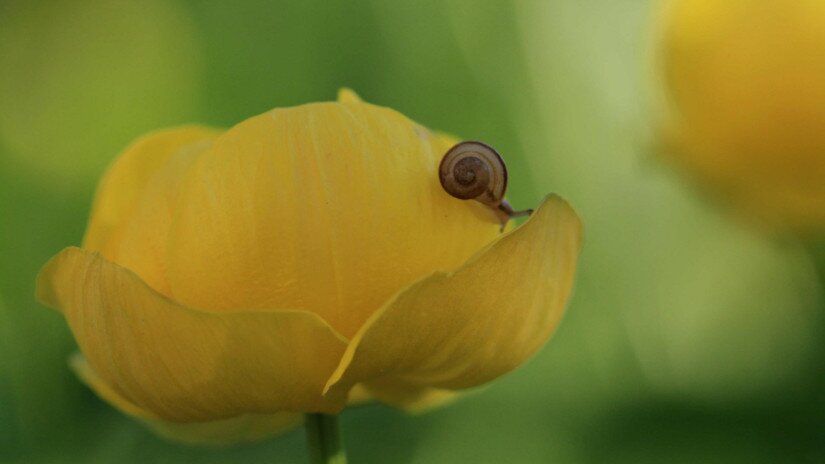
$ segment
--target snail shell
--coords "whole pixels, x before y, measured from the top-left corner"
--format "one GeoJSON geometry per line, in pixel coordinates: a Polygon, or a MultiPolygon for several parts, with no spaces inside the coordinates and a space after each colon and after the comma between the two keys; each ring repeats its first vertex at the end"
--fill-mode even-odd
{"type": "Polygon", "coordinates": [[[500,222],[502,232],[510,218],[530,215],[533,210],[514,211],[508,202],[504,200],[508,177],[504,161],[495,149],[483,143],[476,141],[465,141],[454,146],[444,155],[439,168],[439,179],[444,190],[452,196],[464,200],[476,200],[490,207],[500,222]]]}
{"type": "Polygon", "coordinates": [[[507,172],[506,167],[501,157],[496,150],[486,144],[475,141],[465,141],[454,146],[444,155],[439,168],[439,178],[442,186],[446,192],[455,197],[463,200],[472,199],[497,209],[504,199],[507,183],[507,172]]]}

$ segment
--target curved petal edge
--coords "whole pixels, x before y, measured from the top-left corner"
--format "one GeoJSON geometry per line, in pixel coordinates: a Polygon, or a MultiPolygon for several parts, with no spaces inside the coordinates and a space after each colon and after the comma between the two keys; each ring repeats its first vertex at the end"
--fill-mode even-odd
{"type": "Polygon", "coordinates": [[[286,412],[265,415],[259,414],[245,414],[225,419],[205,422],[187,422],[183,423],[167,421],[131,403],[105,384],[89,365],[81,353],[76,353],[69,358],[69,365],[81,381],[85,384],[101,398],[122,412],[139,420],[149,426],[155,433],[169,440],[181,443],[195,445],[222,446],[255,441],[274,436],[292,429],[302,422],[302,414],[286,412]]]}
{"type": "Polygon", "coordinates": [[[572,290],[576,266],[582,240],[582,223],[571,207],[558,196],[550,195],[524,224],[498,239],[453,273],[436,273],[415,283],[399,293],[371,317],[351,341],[339,365],[327,383],[324,392],[330,399],[342,396],[356,383],[393,385],[400,391],[426,387],[450,390],[467,388],[483,384],[515,368],[535,353],[547,340],[557,327],[572,290]]]}
{"type": "Polygon", "coordinates": [[[333,371],[346,347],[346,340],[315,314],[294,310],[254,310],[211,312],[193,309],[174,302],[146,285],[136,274],[103,258],[100,254],[76,248],[67,248],[47,263],[38,277],[37,297],[42,302],[63,312],[90,367],[116,393],[133,404],[166,420],[177,422],[204,422],[247,414],[269,414],[281,412],[336,412],[345,406],[346,397],[337,401],[322,397],[321,392],[326,380],[333,371]]]}

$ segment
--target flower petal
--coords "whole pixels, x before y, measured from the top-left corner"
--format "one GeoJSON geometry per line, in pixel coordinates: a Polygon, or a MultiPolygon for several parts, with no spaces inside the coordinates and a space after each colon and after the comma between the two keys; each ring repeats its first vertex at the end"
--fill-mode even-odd
{"type": "Polygon", "coordinates": [[[113,259],[114,251],[125,226],[130,220],[147,185],[156,173],[162,169],[173,156],[186,146],[213,139],[219,133],[213,129],[196,126],[188,126],[179,128],[155,132],[142,137],[126,149],[109,168],[101,181],[96,193],[91,215],[84,240],[84,248],[101,252],[109,259],[113,259]]]}
{"type": "Polygon", "coordinates": [[[130,217],[124,220],[118,235],[118,240],[107,247],[109,254],[103,254],[106,258],[135,273],[152,288],[168,297],[175,299],[172,293],[167,274],[168,241],[169,233],[175,213],[179,207],[178,194],[181,179],[197,159],[211,144],[211,140],[206,139],[179,149],[152,177],[147,183],[131,212],[130,217]]]}
{"type": "Polygon", "coordinates": [[[357,93],[351,89],[346,87],[343,87],[339,89],[337,96],[337,102],[342,103],[363,103],[363,101],[357,93]]]}
{"type": "Polygon", "coordinates": [[[37,295],[40,301],[63,312],[83,353],[94,370],[118,394],[137,406],[172,422],[208,421],[250,413],[269,414],[284,411],[337,412],[344,404],[345,398],[336,401],[322,398],[320,394],[326,380],[334,369],[346,346],[346,341],[317,316],[304,311],[273,310],[209,312],[189,308],[172,301],[150,288],[132,272],[106,260],[98,254],[76,248],[67,248],[46,264],[38,279],[37,295]]]}
{"type": "Polygon", "coordinates": [[[556,328],[571,291],[581,242],[581,223],[573,210],[558,196],[550,196],[522,226],[505,235],[454,273],[437,273],[418,282],[402,292],[369,319],[349,345],[341,363],[326,385],[325,394],[333,398],[344,394],[356,382],[393,384],[397,386],[457,389],[480,385],[515,368],[538,350],[556,328]]]}
{"type": "Polygon", "coordinates": [[[790,2],[753,2],[698,0],[664,1],[656,18],[660,36],[656,40],[663,96],[660,114],[664,143],[675,142],[664,154],[695,181],[735,210],[773,229],[792,229],[806,233],[821,233],[825,228],[825,137],[823,126],[825,119],[825,54],[822,47],[825,42],[825,2],[814,0],[790,2]]]}
{"type": "Polygon", "coordinates": [[[285,412],[265,415],[261,414],[246,414],[219,420],[204,422],[173,422],[167,421],[127,400],[110,387],[98,376],[80,353],[75,353],[70,359],[70,366],[77,376],[100,397],[121,411],[144,422],[158,434],[170,440],[188,444],[215,445],[227,445],[236,443],[257,441],[287,431],[302,422],[302,413],[285,412]]]}
{"type": "Polygon", "coordinates": [[[169,231],[167,269],[171,295],[180,303],[211,310],[230,310],[234,308],[285,307],[313,311],[346,337],[354,335],[368,318],[399,290],[435,271],[455,270],[477,251],[500,236],[500,225],[492,209],[478,202],[458,200],[443,190],[438,178],[438,164],[450,146],[424,128],[393,110],[351,101],[347,103],[318,103],[274,110],[242,122],[218,137],[207,151],[201,153],[181,181],[179,204],[169,231]]]}

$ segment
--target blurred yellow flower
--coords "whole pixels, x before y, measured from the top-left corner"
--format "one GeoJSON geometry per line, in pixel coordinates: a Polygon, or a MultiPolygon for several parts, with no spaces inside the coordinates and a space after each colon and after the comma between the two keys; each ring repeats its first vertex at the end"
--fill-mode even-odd
{"type": "Polygon", "coordinates": [[[361,102],[352,92],[343,90],[337,102],[276,109],[247,120],[224,132],[196,126],[154,133],[139,139],[118,158],[100,183],[83,247],[65,249],[48,263],[38,278],[38,298],[64,314],[83,353],[71,359],[75,372],[101,396],[125,412],[145,420],[167,435],[191,441],[228,441],[254,439],[295,424],[304,412],[336,413],[357,395],[407,409],[423,408],[449,397],[451,391],[481,385],[519,366],[547,340],[558,323],[571,290],[581,238],[581,225],[574,211],[560,198],[550,195],[523,225],[502,235],[496,213],[480,203],[455,199],[443,190],[438,179],[438,162],[455,141],[431,132],[393,110],[361,102]]]}
{"type": "Polygon", "coordinates": [[[769,0],[675,0],[667,4],[660,52],[671,112],[666,131],[668,147],[676,161],[698,180],[737,209],[769,226],[811,232],[825,230],[825,70],[825,3],[820,0],[800,0],[789,2],[769,0]]]}

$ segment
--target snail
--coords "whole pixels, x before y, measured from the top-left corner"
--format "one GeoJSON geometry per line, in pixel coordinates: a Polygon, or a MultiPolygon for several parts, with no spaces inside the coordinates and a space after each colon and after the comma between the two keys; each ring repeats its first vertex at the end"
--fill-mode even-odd
{"type": "Polygon", "coordinates": [[[501,223],[502,231],[511,218],[526,216],[532,214],[532,209],[515,211],[504,198],[508,180],[506,167],[504,161],[495,149],[481,142],[475,141],[463,141],[452,147],[444,156],[439,167],[439,179],[444,190],[452,196],[464,200],[472,199],[482,203],[491,208],[501,223]]]}

